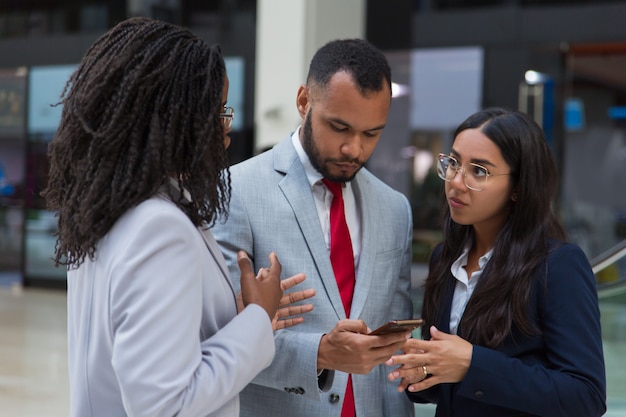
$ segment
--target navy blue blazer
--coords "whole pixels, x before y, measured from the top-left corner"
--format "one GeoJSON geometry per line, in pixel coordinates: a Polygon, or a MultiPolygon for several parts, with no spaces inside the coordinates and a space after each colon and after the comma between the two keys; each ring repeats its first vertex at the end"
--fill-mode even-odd
{"type": "MultiPolygon", "coordinates": [[[[536,271],[530,303],[531,317],[543,334],[529,336],[514,328],[501,347],[496,350],[474,345],[470,366],[464,379],[460,383],[438,385],[418,393],[406,393],[412,401],[422,403],[437,403],[436,417],[505,417],[509,416],[582,417],[600,416],[606,412],[606,382],[598,301],[594,275],[583,251],[572,243],[555,245],[543,265],[536,271]]],[[[445,311],[440,322],[432,323],[439,329],[449,333],[450,312],[455,285],[455,278],[450,274],[444,297],[445,311]]],[[[441,252],[440,245],[431,256],[431,265],[441,252]]],[[[457,333],[463,338],[462,319],[457,333]]],[[[426,326],[424,338],[430,338],[426,326]]]]}

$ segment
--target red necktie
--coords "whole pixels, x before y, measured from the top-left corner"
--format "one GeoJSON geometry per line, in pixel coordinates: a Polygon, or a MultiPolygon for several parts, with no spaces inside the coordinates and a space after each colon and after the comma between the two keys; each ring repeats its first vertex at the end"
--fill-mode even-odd
{"type": "MultiPolygon", "coordinates": [[[[333,198],[330,210],[330,256],[331,262],[341,297],[346,316],[349,317],[355,282],[355,277],[354,258],[351,240],[345,217],[341,183],[330,181],[324,178],[323,182],[333,194],[333,198]]],[[[354,396],[352,385],[351,375],[349,375],[341,416],[342,417],[355,417],[355,412],[354,396]]]]}

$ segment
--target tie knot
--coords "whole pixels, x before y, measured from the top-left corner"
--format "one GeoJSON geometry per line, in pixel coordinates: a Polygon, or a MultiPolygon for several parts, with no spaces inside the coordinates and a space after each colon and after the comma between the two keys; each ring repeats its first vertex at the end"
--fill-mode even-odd
{"type": "Polygon", "coordinates": [[[331,181],[327,179],[323,178],[322,181],[331,192],[332,193],[334,197],[341,196],[342,196],[342,183],[338,182],[331,181]]]}

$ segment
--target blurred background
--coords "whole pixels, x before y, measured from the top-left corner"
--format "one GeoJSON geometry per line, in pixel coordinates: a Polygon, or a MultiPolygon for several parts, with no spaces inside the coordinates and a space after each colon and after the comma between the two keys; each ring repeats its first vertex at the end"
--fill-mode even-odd
{"type": "MultiPolygon", "coordinates": [[[[64,366],[65,272],[51,264],[56,226],[55,214],[46,211],[39,193],[46,183],[47,167],[46,150],[58,124],[62,106],[56,106],[68,78],[87,49],[98,37],[118,22],[132,16],[148,16],[188,27],[207,42],[221,44],[231,82],[229,104],[237,110],[229,155],[233,164],[276,144],[300,123],[295,104],[296,89],[304,82],[310,58],[318,47],[333,38],[354,37],[366,38],[385,52],[392,66],[394,93],[388,124],[367,168],[411,200],[414,218],[414,287],[417,316],[421,305],[420,285],[431,248],[441,239],[438,227],[442,185],[432,166],[437,153],[449,150],[453,129],[468,115],[487,106],[504,106],[528,112],[542,126],[560,169],[561,187],[557,209],[571,240],[583,248],[596,272],[601,308],[608,383],[609,416],[626,416],[626,116],[626,1],[590,0],[112,0],[0,0],[0,314],[0,410],[13,410],[12,415],[66,415],[66,370],[64,366]],[[52,375],[59,382],[51,384],[50,401],[58,403],[58,411],[41,412],[41,404],[28,394],[52,375]],[[60,339],[45,349],[24,347],[33,342],[53,338],[60,339]],[[46,366],[32,366],[32,355],[51,355],[46,366]]],[[[433,415],[432,406],[418,406],[418,415],[433,415]]]]}

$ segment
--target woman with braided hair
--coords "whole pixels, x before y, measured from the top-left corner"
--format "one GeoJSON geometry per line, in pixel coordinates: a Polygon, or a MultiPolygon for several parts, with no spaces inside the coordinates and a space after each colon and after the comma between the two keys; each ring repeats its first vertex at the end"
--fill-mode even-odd
{"type": "Polygon", "coordinates": [[[289,305],[313,295],[310,289],[283,295],[283,291],[304,280],[302,274],[280,281],[281,266],[274,253],[268,255],[270,266],[255,274],[245,253],[239,254],[242,288],[240,297],[235,297],[224,259],[208,227],[227,211],[230,195],[227,150],[234,112],[226,104],[229,85],[221,52],[180,27],[147,18],[130,18],[111,29],[89,48],[62,95],[63,110],[60,125],[49,149],[50,164],[49,183],[43,193],[49,209],[58,213],[58,229],[55,262],[68,268],[68,332],[71,417],[119,416],[189,416],[238,415],[238,392],[272,361],[275,350],[272,330],[298,324],[303,317],[284,318],[311,310],[310,305],[289,305]]]}

